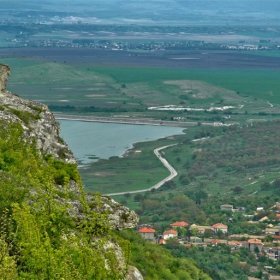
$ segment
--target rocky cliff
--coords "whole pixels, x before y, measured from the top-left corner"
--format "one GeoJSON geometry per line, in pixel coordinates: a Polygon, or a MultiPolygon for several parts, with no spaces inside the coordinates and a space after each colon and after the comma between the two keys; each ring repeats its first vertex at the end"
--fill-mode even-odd
{"type": "MultiPolygon", "coordinates": [[[[59,137],[60,128],[53,115],[45,105],[33,101],[25,100],[14,94],[6,90],[8,79],[11,70],[7,65],[0,64],[0,125],[6,125],[10,123],[16,122],[20,123],[23,128],[25,139],[35,139],[37,147],[41,154],[51,154],[56,158],[62,160],[67,163],[76,163],[73,153],[69,150],[67,144],[59,137]]],[[[138,219],[137,215],[132,211],[107,197],[96,198],[94,195],[85,195],[85,197],[89,205],[92,205],[92,211],[104,213],[108,213],[111,226],[114,230],[121,230],[127,228],[133,228],[137,225],[138,219]],[[95,203],[99,200],[98,204],[95,203]]],[[[68,200],[61,198],[57,200],[63,203],[70,203],[72,207],[70,213],[74,211],[76,216],[82,220],[84,216],[82,210],[82,203],[79,199],[83,194],[77,183],[72,179],[69,184],[69,189],[73,194],[74,199],[68,200]]],[[[143,279],[140,273],[136,269],[130,268],[126,279],[143,279]]],[[[121,256],[120,247],[116,244],[108,244],[107,245],[112,248],[116,248],[116,254],[121,256]]],[[[58,190],[63,186],[57,185],[58,190]]]]}
{"type": "Polygon", "coordinates": [[[60,128],[53,115],[45,105],[29,100],[25,100],[14,94],[6,90],[9,75],[11,70],[7,65],[0,65],[0,119],[8,120],[10,122],[14,122],[16,121],[21,123],[27,138],[34,137],[37,142],[37,146],[42,153],[52,154],[57,158],[64,159],[66,162],[77,163],[72,153],[68,148],[66,143],[59,137],[60,128]]]}

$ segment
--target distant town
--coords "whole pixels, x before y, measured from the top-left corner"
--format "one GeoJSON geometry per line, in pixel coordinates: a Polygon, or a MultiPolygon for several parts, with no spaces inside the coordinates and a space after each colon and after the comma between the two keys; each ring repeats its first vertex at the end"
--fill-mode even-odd
{"type": "Polygon", "coordinates": [[[8,47],[35,47],[46,48],[50,47],[55,48],[83,48],[104,49],[120,51],[129,50],[155,51],[174,50],[194,50],[198,49],[203,50],[234,50],[247,51],[270,50],[276,50],[280,49],[280,45],[272,45],[266,46],[271,42],[268,40],[260,40],[259,45],[246,43],[244,40],[236,44],[229,44],[211,43],[209,42],[192,40],[188,41],[177,41],[155,42],[130,42],[126,40],[120,41],[109,40],[87,39],[60,40],[54,39],[42,39],[38,40],[32,39],[24,35],[19,34],[13,39],[5,38],[5,41],[8,47]]]}

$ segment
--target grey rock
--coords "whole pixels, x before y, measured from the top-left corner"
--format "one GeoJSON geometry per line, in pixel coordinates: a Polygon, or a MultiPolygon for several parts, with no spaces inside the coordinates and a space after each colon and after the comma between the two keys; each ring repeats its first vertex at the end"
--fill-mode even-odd
{"type": "Polygon", "coordinates": [[[135,267],[134,266],[130,266],[129,269],[128,273],[125,279],[126,280],[144,280],[143,276],[142,275],[139,270],[135,267]]]}
{"type": "Polygon", "coordinates": [[[17,121],[20,122],[24,130],[24,134],[26,138],[34,137],[36,140],[38,149],[43,153],[50,154],[67,162],[72,163],[76,163],[76,160],[66,144],[59,136],[60,128],[53,115],[45,105],[32,101],[21,98],[15,94],[5,90],[7,83],[7,79],[10,72],[9,68],[0,64],[0,110],[0,120],[2,119],[8,121],[8,123],[17,121]]]}

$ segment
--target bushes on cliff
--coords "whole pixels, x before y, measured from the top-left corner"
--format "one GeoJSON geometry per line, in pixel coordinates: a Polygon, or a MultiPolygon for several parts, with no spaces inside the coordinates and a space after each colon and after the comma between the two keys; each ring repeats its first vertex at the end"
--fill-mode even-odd
{"type": "Polygon", "coordinates": [[[77,279],[123,279],[129,255],[129,242],[123,240],[119,243],[122,247],[123,251],[113,242],[114,234],[111,229],[107,213],[103,214],[92,211],[84,198],[80,177],[75,165],[66,163],[50,156],[42,156],[36,148],[34,141],[25,139],[22,127],[18,123],[8,124],[2,121],[0,129],[0,264],[0,279],[77,279]],[[69,193],[69,180],[75,180],[80,188],[80,194],[69,193]],[[81,206],[80,213],[75,212],[69,199],[73,194],[81,206]],[[59,183],[60,187],[54,186],[59,183]]]}

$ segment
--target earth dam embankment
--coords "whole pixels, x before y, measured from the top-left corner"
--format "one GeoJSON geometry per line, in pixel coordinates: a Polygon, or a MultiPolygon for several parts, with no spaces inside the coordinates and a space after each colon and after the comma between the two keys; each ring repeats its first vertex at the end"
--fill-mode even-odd
{"type": "Polygon", "coordinates": [[[59,120],[71,120],[76,121],[95,122],[114,123],[123,124],[144,125],[164,126],[179,127],[183,127],[181,128],[197,125],[197,122],[189,122],[167,121],[156,120],[144,119],[134,119],[127,117],[107,117],[85,116],[71,115],[56,113],[54,113],[56,119],[59,120]]]}

